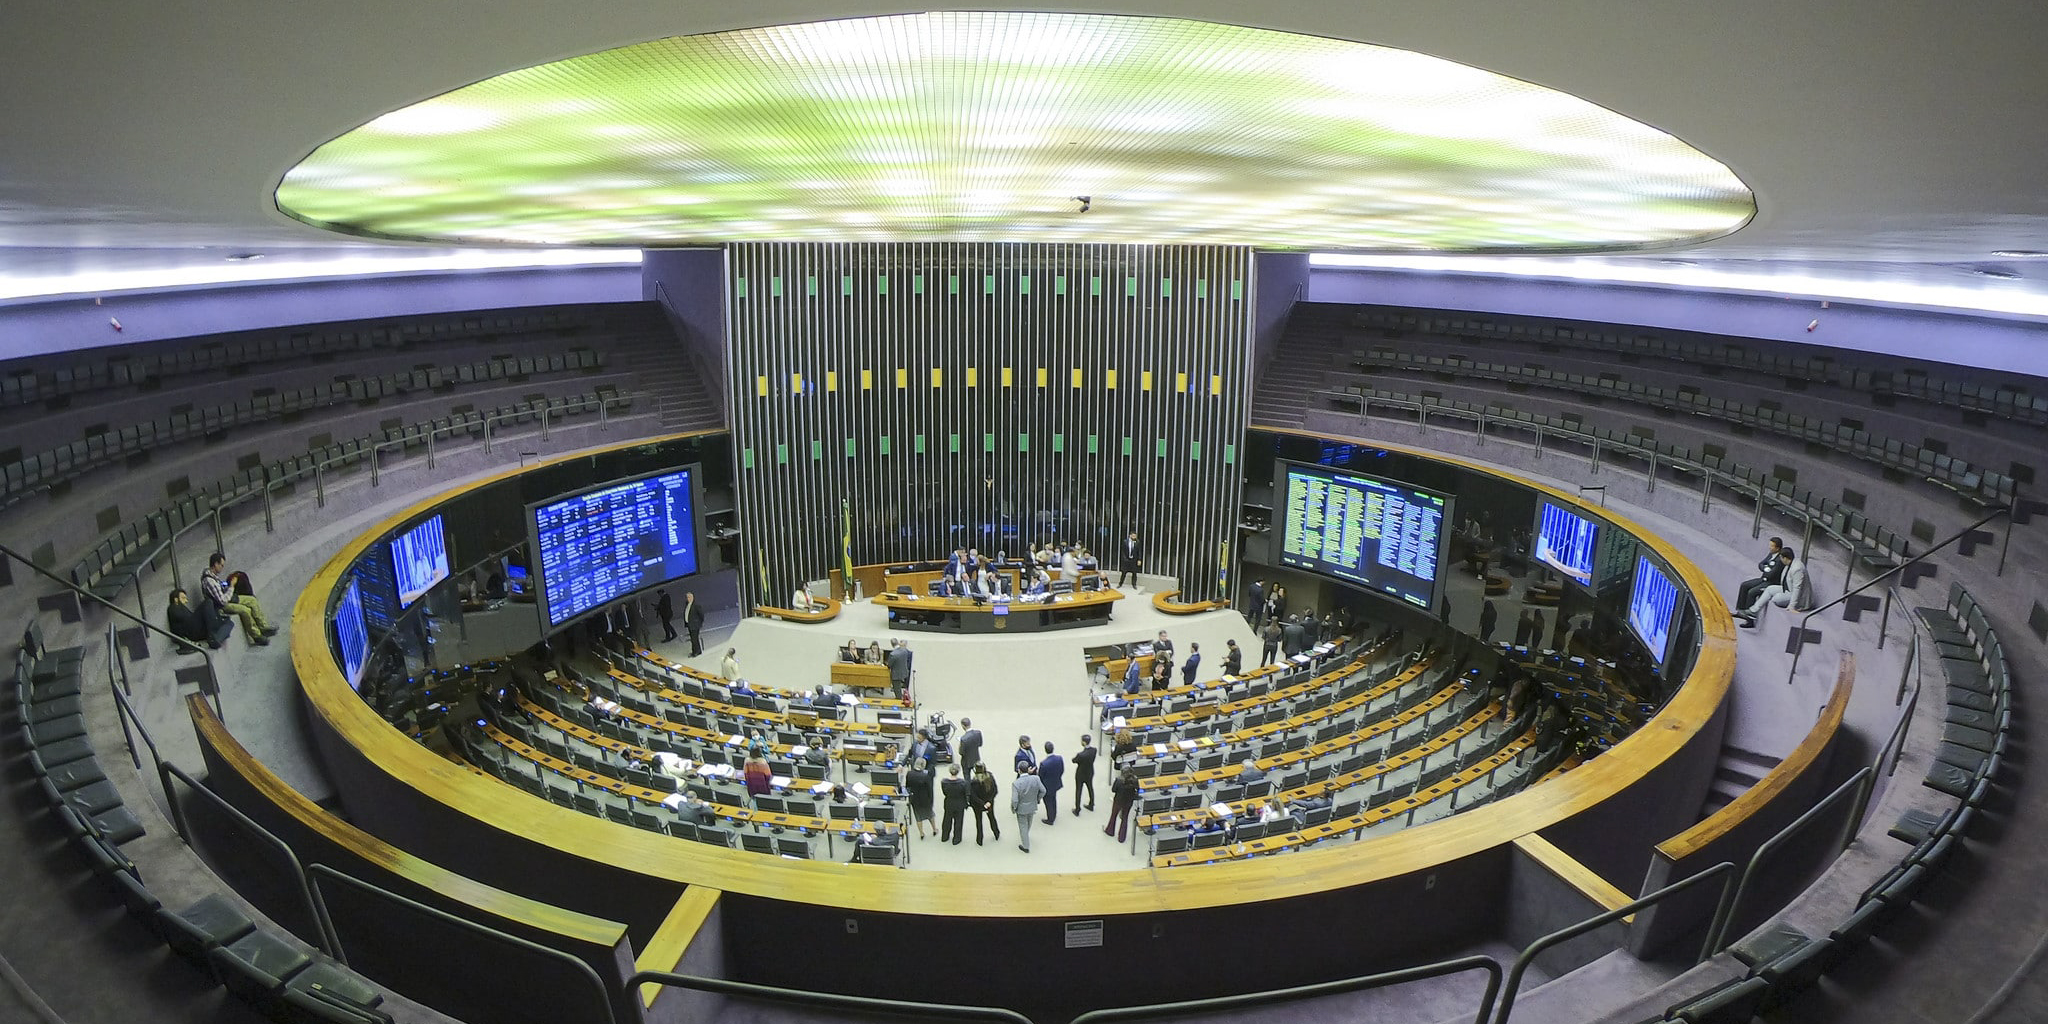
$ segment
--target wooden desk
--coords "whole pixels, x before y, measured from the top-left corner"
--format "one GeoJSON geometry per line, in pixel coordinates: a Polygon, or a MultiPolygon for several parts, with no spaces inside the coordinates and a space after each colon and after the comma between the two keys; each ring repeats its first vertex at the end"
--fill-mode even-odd
{"type": "MultiPolygon", "coordinates": [[[[727,681],[714,674],[680,663],[670,661],[651,649],[642,648],[634,651],[634,656],[659,670],[676,675],[688,676],[703,683],[727,686],[727,681]]],[[[912,710],[912,702],[902,699],[862,695],[861,706],[894,710],[912,710]]],[[[756,691],[789,701],[808,691],[773,687],[750,683],[756,691]]]]}
{"type": "Polygon", "coordinates": [[[1023,633],[1082,627],[1109,622],[1115,602],[1125,596],[1116,590],[1100,590],[1059,596],[1045,603],[975,604],[971,599],[922,597],[888,593],[878,595],[873,601],[888,608],[891,628],[948,633],[1023,633]]]}
{"type": "Polygon", "coordinates": [[[812,599],[816,609],[808,611],[764,605],[758,605],[753,609],[757,615],[781,619],[787,621],[807,623],[820,623],[836,618],[840,612],[842,606],[840,601],[829,597],[812,599]]]}
{"type": "Polygon", "coordinates": [[[830,666],[828,674],[830,684],[854,690],[873,690],[890,691],[892,687],[888,666],[884,664],[872,664],[835,661],[830,666]]]}
{"type": "MultiPolygon", "coordinates": [[[[789,720],[788,712],[777,713],[741,708],[703,698],[696,698],[682,692],[652,685],[648,681],[613,667],[607,673],[617,682],[675,705],[720,714],[734,715],[764,728],[801,730],[789,720]]],[[[878,725],[870,728],[867,724],[843,720],[818,720],[810,730],[835,734],[838,738],[875,746],[873,751],[843,749],[839,755],[842,760],[872,763],[893,760],[896,740],[878,725]]],[[[725,742],[730,735],[674,723],[622,707],[617,714],[642,724],[689,736],[695,739],[725,742]]],[[[792,748],[785,744],[771,744],[771,749],[786,751],[792,748]]]]}
{"type": "Polygon", "coordinates": [[[1220,600],[1201,602],[1182,602],[1175,600],[1180,591],[1156,592],[1152,598],[1152,604],[1155,609],[1165,614],[1178,615],[1191,615],[1229,607],[1229,602],[1220,600]]]}

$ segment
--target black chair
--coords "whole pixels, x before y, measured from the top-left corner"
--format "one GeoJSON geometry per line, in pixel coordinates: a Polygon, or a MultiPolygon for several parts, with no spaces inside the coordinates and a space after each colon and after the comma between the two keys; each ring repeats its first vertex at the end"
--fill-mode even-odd
{"type": "Polygon", "coordinates": [[[254,931],[256,925],[236,904],[219,894],[211,894],[181,911],[161,909],[157,916],[158,929],[172,950],[218,978],[218,974],[207,954],[213,949],[238,940],[254,931]]]}
{"type": "Polygon", "coordinates": [[[207,954],[217,976],[230,991],[266,1014],[282,1005],[281,992],[287,980],[311,965],[312,957],[310,953],[283,939],[258,929],[229,944],[213,947],[207,954]]]}

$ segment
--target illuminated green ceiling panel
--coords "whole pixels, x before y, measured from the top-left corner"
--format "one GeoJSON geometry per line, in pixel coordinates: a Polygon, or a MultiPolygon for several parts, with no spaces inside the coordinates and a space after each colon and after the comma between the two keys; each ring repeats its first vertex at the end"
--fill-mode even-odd
{"type": "Polygon", "coordinates": [[[1740,228],[1755,212],[1753,196],[1728,168],[1664,132],[1565,94],[1415,52],[1309,36],[1174,19],[1038,13],[954,12],[834,21],[661,39],[503,74],[381,116],[321,146],[283,178],[275,199],[286,214],[343,233],[442,241],[655,247],[746,240],[1224,243],[1283,249],[1398,251],[1553,251],[1622,249],[1712,238],[1740,228]]]}

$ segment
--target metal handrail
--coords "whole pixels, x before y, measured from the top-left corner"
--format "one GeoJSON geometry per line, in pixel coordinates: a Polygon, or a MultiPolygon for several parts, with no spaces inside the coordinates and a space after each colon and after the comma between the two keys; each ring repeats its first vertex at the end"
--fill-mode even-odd
{"type": "MultiPolygon", "coordinates": [[[[1872,766],[1864,766],[1793,821],[1756,848],[1742,872],[1732,898],[1727,904],[1725,914],[1718,914],[1708,933],[1704,957],[1721,951],[1726,931],[1757,867],[1766,856],[1834,804],[1843,794],[1853,789],[1862,794],[1875,779],[1872,766]]],[[[1862,815],[1862,797],[1859,796],[1844,829],[1838,848],[1845,848],[1860,826],[1862,815]]]]}
{"type": "Polygon", "coordinates": [[[1886,778],[1895,774],[1898,761],[1902,755],[1904,744],[1921,692],[1920,668],[1923,651],[1921,636],[1922,625],[1916,622],[1910,634],[1912,645],[1905,660],[1898,694],[1895,698],[1895,706],[1902,706],[1900,717],[1892,732],[1872,763],[1873,768],[1884,763],[1889,758],[1890,764],[1884,771],[1886,778]]]}
{"type": "Polygon", "coordinates": [[[638,971],[626,980],[625,988],[630,994],[643,984],[656,984],[719,994],[832,1009],[881,1013],[906,1017],[998,1022],[1004,1024],[1033,1024],[1024,1014],[1006,1008],[885,999],[788,988],[654,971],[638,971]]]}
{"type": "MultiPolygon", "coordinates": [[[[1518,955],[1508,975],[1493,1024],[1507,1024],[1523,977],[1536,956],[1550,947],[1629,916],[1670,896],[1716,876],[1732,876],[1735,870],[1733,862],[1723,861],[1625,905],[1538,938],[1518,955]]],[[[1724,919],[1730,904],[1732,878],[1724,877],[1715,917],[1717,924],[1724,919]]],[[[1703,960],[1710,954],[1703,949],[1699,959],[1703,960]]],[[[1718,929],[1710,928],[1710,939],[1718,929]]]]}
{"type": "MultiPolygon", "coordinates": [[[[311,897],[320,920],[331,930],[332,923],[319,882],[323,878],[330,878],[397,905],[423,914],[437,921],[471,931],[514,947],[571,965],[589,981],[596,991],[606,1022],[618,1024],[613,1004],[614,992],[588,963],[563,951],[548,947],[446,912],[320,863],[313,863],[308,869],[311,882],[311,897]]],[[[349,963],[337,938],[331,955],[345,966],[349,963]]],[[[477,979],[487,979],[487,972],[470,972],[477,979]]]]}
{"type": "MultiPolygon", "coordinates": [[[[1910,566],[1924,563],[1928,558],[2002,516],[2009,517],[2012,512],[2012,506],[2000,506],[1987,515],[1922,552],[1903,561],[1853,589],[1847,590],[1835,599],[1806,612],[1796,627],[1802,634],[1813,617],[1845,602],[1850,598],[1900,574],[1910,566]]],[[[1793,650],[1787,681],[1788,686],[1795,676],[1801,653],[1806,644],[1801,643],[1793,650]]],[[[1851,565],[1854,566],[1855,552],[1851,549],[1851,565]]]]}
{"type": "Polygon", "coordinates": [[[6,545],[0,542],[0,554],[19,563],[67,591],[79,602],[89,599],[109,611],[142,627],[147,631],[163,636],[179,646],[191,646],[204,658],[209,677],[213,684],[216,715],[226,721],[222,711],[220,678],[215,668],[212,654],[202,646],[193,643],[126,611],[115,604],[48,571],[6,545]]]}
{"type": "Polygon", "coordinates": [[[118,666],[122,684],[126,682],[125,663],[119,662],[118,649],[115,645],[113,622],[108,622],[108,670],[109,690],[117,704],[117,718],[120,722],[124,736],[124,744],[130,755],[132,764],[138,772],[141,768],[141,761],[134,748],[130,731],[131,725],[134,734],[139,735],[150,754],[153,763],[160,763],[162,759],[153,740],[128,701],[120,686],[116,685],[116,670],[118,666]]]}
{"type": "Polygon", "coordinates": [[[289,845],[276,835],[256,822],[221,796],[197,782],[181,769],[166,761],[158,760],[156,764],[174,826],[188,847],[192,846],[189,827],[179,803],[172,782],[174,778],[184,783],[190,791],[203,794],[220,809],[225,811],[243,827],[266,840],[281,852],[290,866],[301,895],[312,918],[317,938],[315,944],[322,952],[339,959],[339,948],[323,906],[315,901],[306,867],[289,845]]]}
{"type": "Polygon", "coordinates": [[[1072,1024],[1092,1024],[1218,1012],[1352,992],[1461,973],[1477,969],[1487,972],[1487,984],[1474,1019],[1476,1024],[1485,1024],[1491,1016],[1502,985],[1503,971],[1498,961],[1489,956],[1473,955],[1419,966],[1336,981],[1228,996],[1089,1011],[1073,1019],[1072,1024]]]}

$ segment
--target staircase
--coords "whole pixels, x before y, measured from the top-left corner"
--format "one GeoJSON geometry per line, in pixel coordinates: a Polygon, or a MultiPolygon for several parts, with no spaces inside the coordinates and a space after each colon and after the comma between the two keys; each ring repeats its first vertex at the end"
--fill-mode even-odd
{"type": "Polygon", "coordinates": [[[699,366],[672,328],[658,303],[649,302],[638,305],[633,315],[620,319],[617,338],[605,348],[607,358],[632,373],[636,388],[655,395],[660,407],[660,427],[663,433],[720,429],[725,425],[721,406],[699,366]]]}
{"type": "Polygon", "coordinates": [[[1343,384],[1338,378],[1347,372],[1349,354],[1347,312],[1315,304],[1297,303],[1272,358],[1259,374],[1249,421],[1255,427],[1299,428],[1305,425],[1307,410],[1325,406],[1318,393],[1343,384]]]}
{"type": "Polygon", "coordinates": [[[1779,758],[1724,745],[1720,751],[1714,775],[1698,818],[1703,821],[1755,785],[1780,762],[1779,758]]]}

